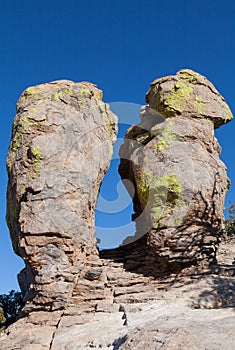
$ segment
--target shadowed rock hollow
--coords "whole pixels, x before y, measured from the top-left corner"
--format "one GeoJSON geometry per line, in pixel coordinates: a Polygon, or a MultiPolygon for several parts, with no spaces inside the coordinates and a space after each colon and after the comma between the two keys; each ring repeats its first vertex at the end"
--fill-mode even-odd
{"type": "Polygon", "coordinates": [[[182,70],[175,75],[155,80],[146,96],[148,105],[142,108],[140,124],[129,129],[120,151],[121,162],[119,170],[122,178],[131,180],[135,188],[134,204],[136,227],[136,236],[127,238],[124,245],[116,249],[98,252],[94,235],[94,213],[100,184],[109,166],[117,130],[117,118],[102,100],[102,93],[95,85],[85,82],[58,81],[29,88],[22,95],[17,104],[17,110],[7,162],[9,179],[7,194],[7,220],[15,252],[25,260],[26,268],[19,274],[19,281],[26,303],[20,318],[1,335],[0,349],[53,350],[102,348],[106,350],[129,349],[160,349],[228,350],[234,343],[234,318],[235,294],[234,267],[230,259],[235,249],[224,247],[219,254],[219,265],[215,265],[218,238],[223,226],[223,206],[225,194],[229,184],[225,166],[219,158],[220,149],[213,130],[232,119],[232,113],[223,98],[206,78],[190,70],[182,70]],[[205,335],[205,321],[208,329],[205,335]]]}

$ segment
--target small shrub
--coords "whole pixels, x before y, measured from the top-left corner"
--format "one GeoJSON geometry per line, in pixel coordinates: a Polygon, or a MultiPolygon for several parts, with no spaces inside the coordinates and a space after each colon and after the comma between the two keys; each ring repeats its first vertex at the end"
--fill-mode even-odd
{"type": "Polygon", "coordinates": [[[230,237],[235,235],[235,203],[231,203],[230,201],[230,205],[225,210],[227,213],[228,218],[227,219],[225,222],[225,229],[227,236],[231,236],[230,237]]]}
{"type": "Polygon", "coordinates": [[[16,316],[20,313],[21,310],[24,305],[23,301],[22,294],[13,290],[11,290],[8,294],[4,294],[0,295],[0,325],[8,326],[8,325],[12,323],[16,320],[16,316]]]}

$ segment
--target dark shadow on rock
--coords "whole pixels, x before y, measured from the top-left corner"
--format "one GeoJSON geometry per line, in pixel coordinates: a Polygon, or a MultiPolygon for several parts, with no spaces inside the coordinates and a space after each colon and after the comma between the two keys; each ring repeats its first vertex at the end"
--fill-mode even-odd
{"type": "Polygon", "coordinates": [[[124,344],[127,339],[127,335],[126,335],[122,337],[120,337],[114,341],[112,345],[114,346],[113,349],[114,350],[118,350],[122,344],[124,344]]]}
{"type": "Polygon", "coordinates": [[[182,262],[169,262],[167,257],[162,257],[155,255],[151,255],[149,247],[147,243],[147,234],[136,241],[131,243],[127,245],[124,245],[114,249],[101,250],[99,255],[101,259],[108,259],[113,261],[117,263],[122,263],[125,270],[131,272],[135,273],[140,274],[147,277],[152,277],[158,279],[166,278],[173,274],[180,274],[182,270],[192,265],[191,262],[180,263],[182,262]]]}
{"type": "Polygon", "coordinates": [[[193,305],[194,308],[210,309],[231,308],[235,308],[235,265],[215,265],[211,267],[211,274],[208,279],[207,288],[200,293],[197,301],[193,305]]]}

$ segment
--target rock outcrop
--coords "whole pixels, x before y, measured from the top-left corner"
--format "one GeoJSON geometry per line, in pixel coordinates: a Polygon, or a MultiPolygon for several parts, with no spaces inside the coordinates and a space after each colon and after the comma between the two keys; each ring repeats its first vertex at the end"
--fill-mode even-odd
{"type": "Polygon", "coordinates": [[[225,167],[219,158],[220,148],[213,134],[214,129],[230,120],[232,115],[224,100],[207,79],[190,70],[182,70],[174,76],[156,80],[147,95],[149,106],[142,108],[140,124],[129,129],[121,153],[120,174],[133,182],[136,190],[134,200],[135,218],[137,230],[136,236],[115,249],[98,252],[94,235],[94,212],[100,184],[109,165],[117,130],[117,119],[102,100],[102,93],[94,84],[84,82],[58,81],[30,88],[24,92],[19,100],[7,162],[9,177],[8,189],[7,220],[15,252],[24,259],[26,267],[19,276],[20,285],[27,305],[16,322],[0,334],[0,349],[5,350],[34,350],[139,349],[143,350],[162,349],[228,350],[235,343],[234,328],[235,287],[234,246],[225,244],[219,252],[218,264],[205,268],[215,260],[215,251],[223,219],[223,202],[228,184],[225,167]],[[205,335],[205,321],[208,330],[205,335]],[[204,268],[196,269],[194,265],[204,268]]]}
{"type": "Polygon", "coordinates": [[[127,131],[125,142],[120,151],[121,163],[119,169],[121,177],[130,180],[135,186],[134,208],[135,212],[134,217],[137,232],[134,239],[147,234],[147,243],[150,253],[169,268],[169,265],[207,265],[215,262],[218,237],[223,227],[223,212],[225,195],[229,185],[225,166],[219,158],[220,152],[220,147],[214,135],[214,129],[226,123],[232,119],[231,111],[223,98],[211,83],[204,77],[190,70],[181,70],[176,75],[154,80],[146,96],[147,105],[141,112],[141,123],[132,127],[127,131]]]}
{"type": "Polygon", "coordinates": [[[117,128],[117,117],[109,110],[109,106],[102,101],[102,91],[92,84],[87,82],[77,83],[70,81],[63,80],[28,88],[24,91],[17,104],[17,114],[14,121],[12,138],[7,161],[9,179],[7,197],[7,220],[15,252],[24,259],[26,267],[19,276],[19,281],[26,301],[32,300],[34,308],[53,310],[63,308],[68,301],[87,260],[98,258],[95,236],[94,213],[99,189],[102,180],[109,166],[112,154],[112,146],[116,138],[117,128]]]}

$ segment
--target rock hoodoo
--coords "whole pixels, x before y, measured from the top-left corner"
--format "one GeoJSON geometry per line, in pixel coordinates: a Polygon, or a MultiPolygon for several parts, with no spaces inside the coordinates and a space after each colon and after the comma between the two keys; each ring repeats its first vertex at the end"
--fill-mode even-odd
{"type": "MultiPolygon", "coordinates": [[[[19,280],[26,304],[18,320],[0,334],[0,349],[5,350],[24,350],[133,349],[149,350],[156,349],[230,349],[234,343],[234,310],[227,307],[235,305],[235,269],[231,262],[234,257],[234,246],[224,247],[219,254],[218,263],[206,269],[202,268],[215,262],[218,238],[223,222],[223,206],[225,194],[229,184],[225,166],[219,158],[220,149],[213,130],[232,119],[232,113],[223,98],[206,78],[190,70],[181,70],[176,75],[154,80],[146,97],[148,106],[143,107],[140,115],[141,123],[129,129],[120,151],[121,161],[119,170],[122,178],[132,181],[135,187],[134,204],[136,228],[136,236],[127,238],[124,245],[115,249],[98,252],[94,235],[94,214],[99,187],[111,160],[112,148],[117,132],[117,118],[102,100],[102,93],[95,85],[85,82],[79,83],[63,80],[28,88],[19,99],[7,161],[9,179],[7,195],[7,220],[15,252],[24,259],[26,266],[19,276],[19,280]],[[225,310],[206,310],[225,306],[225,310]],[[205,334],[205,321],[208,329],[205,334]]],[[[0,307],[0,321],[5,322],[0,307]]]]}
{"type": "MultiPolygon", "coordinates": [[[[226,167],[219,158],[220,152],[220,147],[214,135],[214,129],[226,123],[232,119],[231,111],[223,98],[215,88],[206,78],[191,70],[181,70],[176,75],[154,80],[146,96],[147,105],[141,112],[141,123],[130,128],[126,133],[125,142],[120,151],[121,163],[119,169],[121,177],[131,180],[135,187],[134,207],[135,213],[134,218],[137,230],[135,239],[147,234],[147,244],[152,255],[164,264],[199,265],[207,265],[215,261],[218,236],[222,229],[224,200],[229,183],[226,173],[226,167]]],[[[131,241],[131,237],[125,241],[131,241]]]]}
{"type": "Polygon", "coordinates": [[[17,113],[13,127],[13,134],[8,154],[7,165],[9,176],[7,199],[7,220],[15,252],[24,259],[26,267],[19,276],[20,285],[26,300],[33,299],[34,308],[55,309],[63,308],[87,260],[98,258],[96,246],[94,222],[94,214],[98,192],[102,180],[109,166],[112,154],[112,146],[116,138],[117,128],[117,117],[109,110],[109,106],[102,101],[102,91],[92,84],[87,82],[77,83],[70,81],[63,80],[28,88],[24,91],[17,104],[17,113]]]}

